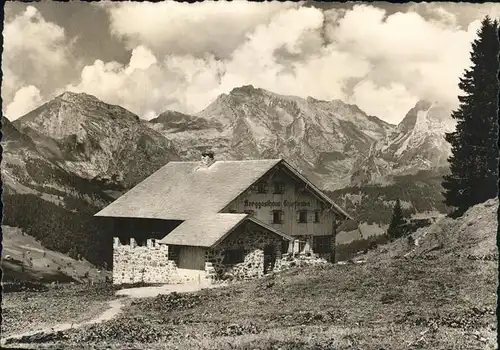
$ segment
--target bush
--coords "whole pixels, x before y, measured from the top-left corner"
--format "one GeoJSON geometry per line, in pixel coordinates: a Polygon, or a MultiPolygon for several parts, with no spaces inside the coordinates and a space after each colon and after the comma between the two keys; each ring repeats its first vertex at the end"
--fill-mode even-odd
{"type": "Polygon", "coordinates": [[[136,305],[140,305],[141,309],[152,309],[163,312],[177,310],[182,310],[189,309],[201,304],[202,300],[202,296],[195,294],[182,294],[175,292],[166,295],[162,294],[158,296],[153,299],[149,299],[141,301],[135,301],[131,304],[136,305]]]}

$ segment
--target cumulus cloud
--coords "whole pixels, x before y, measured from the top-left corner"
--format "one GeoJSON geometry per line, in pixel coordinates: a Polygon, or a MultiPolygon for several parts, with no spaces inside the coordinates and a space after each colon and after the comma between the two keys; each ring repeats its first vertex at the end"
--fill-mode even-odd
{"type": "Polygon", "coordinates": [[[408,11],[415,12],[427,19],[428,21],[438,25],[456,26],[462,29],[466,30],[471,23],[488,15],[492,18],[498,18],[500,11],[500,5],[494,2],[479,3],[441,2],[425,2],[418,3],[414,2],[409,6],[408,11]]]}
{"type": "MultiPolygon", "coordinates": [[[[320,99],[339,99],[358,104],[362,110],[396,124],[419,99],[439,100],[451,107],[457,105],[458,79],[469,64],[469,51],[481,18],[476,19],[465,28],[457,27],[457,15],[442,7],[433,7],[427,11],[435,16],[427,19],[416,11],[400,12],[389,15],[382,9],[371,5],[356,5],[350,10],[322,10],[295,6],[291,8],[278,4],[264,8],[247,3],[216,3],[206,2],[194,6],[177,3],[147,4],[132,3],[109,7],[113,31],[129,44],[146,43],[161,62],[151,61],[150,65],[135,75],[141,86],[150,86],[141,91],[152,92],[151,96],[141,95],[136,86],[127,88],[134,92],[125,103],[141,115],[158,113],[166,109],[176,109],[192,113],[200,110],[221,93],[227,92],[234,87],[249,84],[279,93],[314,97],[320,99]],[[129,25],[132,13],[149,20],[133,21],[135,25],[129,25]],[[247,6],[254,11],[247,16],[241,10],[247,6]],[[144,100],[148,101],[148,106],[143,108],[144,100]],[[230,36],[222,35],[221,28],[230,36]],[[194,27],[198,36],[192,36],[194,27]]],[[[112,86],[113,79],[122,81],[123,87],[134,85],[127,73],[134,64],[134,54],[128,68],[123,66],[119,75],[102,84],[112,86]]],[[[117,99],[110,94],[101,92],[101,96],[117,99]]],[[[90,88],[89,80],[85,85],[90,88]]]]}
{"type": "Polygon", "coordinates": [[[30,86],[23,87],[16,92],[13,99],[11,103],[7,105],[5,112],[7,117],[12,121],[24,115],[39,106],[42,100],[39,89],[32,85],[28,85],[30,86]]]}
{"type": "Polygon", "coordinates": [[[273,2],[263,4],[241,1],[229,2],[217,2],[209,1],[193,4],[170,1],[156,3],[138,3],[134,2],[122,3],[104,7],[109,11],[112,33],[118,37],[123,39],[130,49],[144,44],[160,55],[172,54],[177,55],[193,55],[197,57],[204,57],[207,52],[212,54],[219,58],[227,58],[232,52],[257,25],[269,22],[273,15],[287,8],[299,6],[292,3],[284,4],[273,2]]]}
{"type": "Polygon", "coordinates": [[[381,87],[377,86],[370,80],[364,80],[355,86],[350,102],[357,104],[359,106],[363,106],[363,110],[370,115],[381,116],[385,116],[384,120],[390,123],[397,124],[405,115],[400,116],[402,111],[407,112],[417,103],[416,97],[409,92],[404,85],[397,83],[392,83],[387,87],[381,87]]]}
{"type": "MultiPolygon", "coordinates": [[[[396,124],[419,99],[437,100],[454,108],[457,102],[459,77],[469,65],[470,42],[475,38],[482,16],[466,18],[454,7],[421,4],[402,8],[402,12],[391,14],[373,5],[356,5],[349,9],[333,9],[325,11],[312,7],[304,7],[296,3],[207,2],[191,4],[173,2],[153,3],[130,3],[102,4],[110,16],[111,30],[131,51],[129,63],[105,62],[97,57],[94,63],[83,68],[79,80],[63,88],[93,94],[107,102],[122,105],[147,120],[168,109],[195,114],[222,94],[237,86],[251,84],[277,93],[328,100],[337,99],[356,104],[364,111],[396,124]]],[[[56,43],[63,41],[64,33],[53,29],[53,37],[56,43]]],[[[5,83],[16,87],[13,91],[20,89],[19,80],[11,79],[5,83]]],[[[21,17],[29,18],[34,14],[25,13],[21,17]]]]}
{"type": "Polygon", "coordinates": [[[344,97],[343,90],[344,80],[352,77],[360,77],[368,72],[368,65],[366,61],[324,45],[320,30],[325,22],[321,11],[311,8],[293,8],[277,13],[270,22],[257,25],[233,51],[227,59],[217,59],[215,55],[206,52],[203,56],[174,54],[166,55],[161,61],[152,50],[143,45],[138,46],[133,50],[131,59],[128,65],[121,65],[115,62],[105,63],[99,60],[83,69],[80,82],[67,87],[71,90],[91,93],[108,102],[120,104],[147,119],[151,118],[167,109],[175,109],[183,112],[194,113],[204,108],[219,95],[244,84],[250,84],[277,92],[302,96],[313,95],[319,98],[335,98],[344,97]]]}
{"type": "MultiPolygon", "coordinates": [[[[63,69],[69,66],[69,51],[70,43],[67,39],[63,28],[51,22],[46,21],[35,7],[29,5],[24,11],[5,23],[4,30],[4,44],[2,60],[3,79],[2,86],[2,98],[6,101],[12,101],[14,106],[18,106],[16,99],[40,96],[40,91],[33,86],[42,86],[47,90],[51,90],[58,86],[63,75],[63,69]]],[[[18,107],[14,108],[10,111],[20,110],[18,107]]]]}
{"type": "Polygon", "coordinates": [[[97,59],[93,64],[83,68],[80,82],[68,86],[61,90],[90,93],[109,103],[118,104],[134,112],[146,119],[150,119],[163,112],[166,107],[182,111],[192,110],[203,104],[207,104],[211,101],[206,97],[207,89],[212,89],[219,83],[215,72],[217,63],[215,59],[205,59],[169,57],[161,61],[157,59],[153,52],[145,46],[138,46],[132,52],[130,62],[126,65],[115,62],[104,62],[97,59]]]}
{"type": "Polygon", "coordinates": [[[350,101],[357,104],[368,113],[375,114],[390,122],[398,122],[404,115],[403,106],[409,105],[412,100],[426,99],[437,100],[451,107],[457,106],[457,96],[461,93],[458,87],[459,78],[470,63],[469,55],[470,45],[480,25],[480,19],[470,23],[466,31],[453,26],[436,25],[433,21],[427,21],[416,12],[396,13],[386,18],[383,10],[368,5],[357,5],[340,20],[331,35],[341,50],[350,52],[357,57],[362,56],[372,63],[372,69],[354,90],[354,94],[349,97],[350,101]],[[382,96],[380,100],[374,97],[378,95],[382,96]]]}

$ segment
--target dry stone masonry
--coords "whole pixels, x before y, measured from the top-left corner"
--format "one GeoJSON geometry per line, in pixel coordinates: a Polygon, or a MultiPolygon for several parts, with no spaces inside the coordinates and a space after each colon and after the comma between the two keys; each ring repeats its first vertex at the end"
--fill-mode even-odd
{"type": "Polygon", "coordinates": [[[177,269],[174,261],[168,259],[168,245],[162,245],[148,238],[146,246],[137,246],[136,242],[134,238],[130,238],[130,245],[122,245],[117,237],[115,236],[113,250],[113,284],[152,283],[169,283],[178,282],[177,269]]]}
{"type": "MultiPolygon", "coordinates": [[[[298,253],[298,244],[296,240],[288,253],[282,253],[283,241],[281,237],[266,231],[260,230],[256,225],[248,224],[240,230],[235,231],[216,247],[211,249],[207,249],[205,253],[205,271],[201,273],[204,279],[214,282],[222,280],[245,280],[263,277],[266,273],[282,271],[290,268],[327,263],[327,261],[312,253],[298,253]],[[233,262],[226,261],[228,252],[240,249],[241,255],[240,260],[233,262]]],[[[138,246],[134,238],[130,238],[130,244],[122,244],[116,236],[114,240],[113,265],[113,283],[118,285],[123,284],[145,283],[152,284],[182,283],[194,279],[188,275],[184,275],[182,269],[178,269],[167,245],[148,239],[145,246],[138,246]]]]}
{"type": "Polygon", "coordinates": [[[266,263],[269,265],[265,269],[269,272],[277,268],[277,263],[281,258],[281,250],[282,240],[279,236],[257,229],[255,226],[248,224],[244,229],[233,233],[214,249],[208,249],[206,253],[206,260],[210,269],[207,273],[218,278],[241,279],[247,279],[263,277],[266,263]],[[227,250],[238,249],[243,249],[244,255],[243,262],[232,264],[223,263],[227,250]],[[265,252],[269,257],[267,260],[264,253],[267,246],[269,250],[265,252]]]}

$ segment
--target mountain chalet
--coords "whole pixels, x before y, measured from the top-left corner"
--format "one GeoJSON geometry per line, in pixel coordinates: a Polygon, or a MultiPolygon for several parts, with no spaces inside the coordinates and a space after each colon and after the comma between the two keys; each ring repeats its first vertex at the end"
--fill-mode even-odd
{"type": "Polygon", "coordinates": [[[230,276],[237,279],[260,277],[269,272],[279,270],[283,259],[295,254],[315,254],[329,260],[334,260],[336,228],[340,222],[351,217],[283,159],[228,161],[215,161],[212,153],[204,153],[200,162],[170,162],[95,215],[109,221],[113,232],[113,284],[142,283],[169,283],[204,278],[218,279],[230,276]]]}

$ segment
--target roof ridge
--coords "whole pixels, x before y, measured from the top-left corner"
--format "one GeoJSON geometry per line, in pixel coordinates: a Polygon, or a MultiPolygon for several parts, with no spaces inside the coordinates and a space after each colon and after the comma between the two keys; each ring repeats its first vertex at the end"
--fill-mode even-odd
{"type": "Polygon", "coordinates": [[[283,158],[264,158],[260,159],[252,159],[234,160],[216,160],[216,162],[238,162],[255,161],[274,161],[283,160],[283,158]]]}

